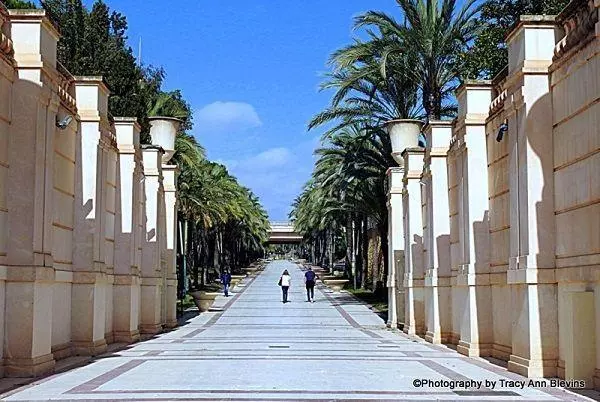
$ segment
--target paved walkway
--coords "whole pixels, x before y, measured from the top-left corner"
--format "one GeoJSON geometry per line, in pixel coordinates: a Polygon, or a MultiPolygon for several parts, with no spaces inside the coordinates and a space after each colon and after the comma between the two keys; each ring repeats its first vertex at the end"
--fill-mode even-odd
{"type": "Polygon", "coordinates": [[[92,364],[50,377],[5,396],[7,401],[39,400],[142,400],[146,401],[211,400],[267,401],[318,400],[515,400],[584,400],[578,396],[558,388],[521,387],[519,382],[527,380],[480,359],[467,359],[448,349],[413,340],[386,329],[382,320],[370,310],[346,294],[333,294],[322,287],[315,292],[316,303],[306,303],[303,287],[303,274],[297,266],[288,262],[276,261],[254,280],[248,279],[235,289],[233,298],[217,298],[213,311],[199,315],[177,330],[135,345],[126,350],[98,359],[92,364]],[[292,274],[291,303],[283,305],[277,281],[284,268],[292,274]],[[460,387],[462,381],[472,383],[467,389],[460,387]],[[472,381],[483,382],[480,387],[472,381]]]}

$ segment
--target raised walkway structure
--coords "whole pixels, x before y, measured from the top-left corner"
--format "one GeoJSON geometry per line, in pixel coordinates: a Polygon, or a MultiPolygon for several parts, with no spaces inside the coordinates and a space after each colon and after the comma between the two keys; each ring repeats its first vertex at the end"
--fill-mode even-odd
{"type": "Polygon", "coordinates": [[[273,244],[292,243],[300,243],[303,238],[301,234],[297,233],[294,229],[293,223],[286,221],[271,221],[271,229],[269,235],[269,243],[273,244]]]}
{"type": "Polygon", "coordinates": [[[467,358],[448,348],[417,341],[404,334],[387,330],[382,319],[347,293],[333,293],[319,285],[315,293],[316,303],[306,303],[301,269],[288,261],[275,261],[255,278],[247,278],[233,290],[233,297],[218,297],[211,311],[199,315],[177,330],[157,337],[73,371],[60,374],[9,395],[0,395],[0,399],[8,401],[62,400],[153,401],[213,401],[236,400],[244,401],[399,400],[473,400],[527,399],[539,401],[560,400],[585,400],[579,396],[557,387],[518,387],[514,381],[529,381],[481,359],[467,358]],[[278,278],[285,268],[292,276],[290,303],[282,304],[278,278]],[[458,385],[471,384],[468,390],[458,385]]]}

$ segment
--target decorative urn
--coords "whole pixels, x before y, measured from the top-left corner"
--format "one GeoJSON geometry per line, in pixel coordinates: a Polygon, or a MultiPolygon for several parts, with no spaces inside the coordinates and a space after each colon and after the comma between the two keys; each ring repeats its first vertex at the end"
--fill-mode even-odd
{"type": "Polygon", "coordinates": [[[172,158],[175,152],[175,141],[176,135],[182,122],[182,120],[176,118],[159,116],[160,117],[149,117],[150,129],[150,134],[153,145],[160,146],[165,152],[162,158],[162,163],[165,164],[172,158]]]}
{"type": "Polygon", "coordinates": [[[409,119],[397,119],[388,121],[383,125],[390,137],[392,149],[392,155],[397,163],[401,166],[405,163],[401,155],[404,150],[408,148],[414,148],[418,147],[420,134],[423,126],[423,122],[419,120],[409,119]]]}

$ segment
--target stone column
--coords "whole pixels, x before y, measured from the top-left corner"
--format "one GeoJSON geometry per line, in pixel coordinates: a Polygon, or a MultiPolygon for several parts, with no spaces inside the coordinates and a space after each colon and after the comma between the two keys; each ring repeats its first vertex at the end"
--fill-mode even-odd
{"type": "Polygon", "coordinates": [[[161,322],[162,288],[163,279],[162,275],[160,229],[161,201],[163,197],[163,179],[161,169],[162,148],[153,146],[145,146],[142,151],[145,180],[144,184],[145,198],[145,236],[142,242],[142,258],[141,309],[141,319],[140,330],[141,334],[152,335],[162,331],[161,322]]]}
{"type": "Polygon", "coordinates": [[[124,342],[129,343],[139,340],[140,300],[140,285],[139,267],[136,258],[137,243],[136,238],[136,214],[139,207],[139,179],[138,163],[141,156],[139,145],[140,128],[136,118],[115,118],[115,123],[118,151],[118,165],[117,212],[115,226],[115,253],[113,313],[115,342],[124,342]]]}
{"type": "Polygon", "coordinates": [[[106,219],[106,175],[107,163],[104,150],[113,140],[108,121],[108,101],[109,91],[101,77],[78,77],[75,83],[77,107],[81,122],[81,135],[76,149],[75,208],[73,266],[74,275],[72,289],[72,318],[71,322],[74,353],[85,355],[96,355],[106,350],[106,315],[112,313],[106,311],[108,280],[105,255],[106,241],[105,223],[106,219]]]}
{"type": "Polygon", "coordinates": [[[458,91],[459,114],[455,126],[455,134],[453,138],[452,151],[455,157],[455,181],[457,197],[458,267],[454,292],[458,296],[452,299],[458,303],[453,304],[454,321],[459,324],[460,338],[457,348],[459,352],[468,356],[488,356],[491,350],[492,338],[492,322],[489,251],[489,221],[487,151],[485,126],[491,100],[491,82],[467,82],[458,91]]]}
{"type": "Polygon", "coordinates": [[[177,242],[177,209],[176,182],[177,166],[173,165],[163,165],[162,168],[164,180],[164,189],[166,225],[166,298],[165,302],[166,316],[166,324],[168,328],[174,328],[177,324],[176,310],[177,296],[176,252],[177,242]]]}
{"type": "Polygon", "coordinates": [[[104,187],[103,191],[104,203],[104,225],[103,223],[105,265],[107,278],[106,295],[105,302],[106,306],[105,325],[105,341],[110,344],[114,342],[113,312],[114,282],[114,263],[115,241],[116,202],[117,180],[117,169],[118,157],[114,127],[110,127],[109,136],[106,141],[102,141],[103,161],[104,168],[102,173],[104,178],[104,187]]]}
{"type": "Polygon", "coordinates": [[[402,228],[403,213],[402,210],[402,185],[403,169],[398,167],[388,169],[387,173],[388,189],[388,255],[389,271],[387,280],[388,296],[388,327],[397,328],[399,323],[404,324],[404,317],[399,317],[398,313],[404,305],[404,290],[399,295],[397,291],[401,288],[397,288],[398,277],[402,278],[404,267],[400,267],[396,262],[397,255],[403,252],[403,245],[404,247],[402,228]]]}
{"type": "MultiPolygon", "coordinates": [[[[7,193],[7,183],[9,164],[9,134],[11,117],[12,99],[12,90],[14,78],[14,65],[12,41],[10,39],[10,25],[8,21],[8,12],[2,4],[0,4],[0,41],[6,45],[0,47],[0,98],[4,102],[0,108],[0,328],[4,329],[5,301],[5,283],[7,271],[6,264],[8,234],[7,229],[8,216],[7,193]]],[[[3,351],[0,347],[0,377],[4,376],[3,351]]],[[[0,330],[0,344],[4,345],[4,330],[0,330]]]]}
{"type": "Polygon", "coordinates": [[[555,262],[555,219],[554,212],[552,114],[551,98],[549,91],[548,69],[553,60],[556,28],[553,17],[522,17],[519,26],[508,36],[509,60],[508,95],[512,100],[512,112],[508,120],[508,130],[504,140],[509,142],[510,230],[510,255],[507,282],[512,285],[513,319],[512,353],[508,365],[508,369],[529,377],[555,376],[558,356],[558,335],[557,326],[547,324],[557,322],[557,290],[554,272],[555,262]]]}
{"type": "Polygon", "coordinates": [[[427,144],[424,161],[424,167],[422,180],[425,184],[424,223],[425,268],[425,292],[426,340],[432,343],[439,343],[446,342],[451,332],[451,287],[450,240],[449,209],[447,169],[446,157],[452,134],[452,122],[430,121],[425,129],[427,144]]]}
{"type": "MultiPolygon", "coordinates": [[[[46,210],[49,206],[53,187],[52,176],[47,173],[49,155],[53,156],[53,143],[57,105],[52,106],[52,83],[42,77],[56,75],[56,46],[60,35],[46,17],[44,10],[10,11],[11,28],[17,75],[17,79],[12,86],[12,99],[10,129],[7,141],[7,152],[5,157],[8,170],[5,177],[6,205],[6,232],[4,261],[6,265],[6,298],[4,322],[4,366],[6,375],[23,377],[40,375],[52,371],[55,363],[51,350],[52,316],[52,297],[55,274],[52,257],[52,211],[46,210]]],[[[2,105],[11,98],[3,98],[2,105]]]]}
{"type": "Polygon", "coordinates": [[[419,148],[409,148],[403,153],[404,161],[403,188],[403,208],[404,252],[404,261],[405,265],[403,283],[405,290],[405,325],[403,331],[410,335],[420,335],[424,333],[424,300],[423,289],[424,275],[423,252],[423,229],[421,205],[421,186],[420,182],[423,169],[424,150],[419,148]]]}

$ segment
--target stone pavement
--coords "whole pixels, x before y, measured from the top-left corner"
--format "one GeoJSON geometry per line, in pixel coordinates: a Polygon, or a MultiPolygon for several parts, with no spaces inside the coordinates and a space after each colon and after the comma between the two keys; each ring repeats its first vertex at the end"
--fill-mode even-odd
{"type": "Polygon", "coordinates": [[[529,381],[481,359],[466,358],[447,348],[428,344],[387,329],[381,319],[364,305],[345,293],[334,294],[320,286],[315,293],[316,303],[306,303],[301,269],[289,262],[275,261],[255,279],[247,279],[235,289],[233,297],[217,299],[213,309],[194,318],[185,326],[119,352],[96,359],[92,364],[46,378],[5,395],[2,400],[13,401],[34,400],[197,401],[216,401],[419,400],[590,400],[557,387],[519,387],[515,381],[529,381]],[[283,269],[288,269],[292,276],[290,303],[283,305],[277,281],[283,269]],[[472,382],[470,388],[460,388],[463,382],[472,382]],[[472,381],[483,381],[481,387],[472,381]]]}

